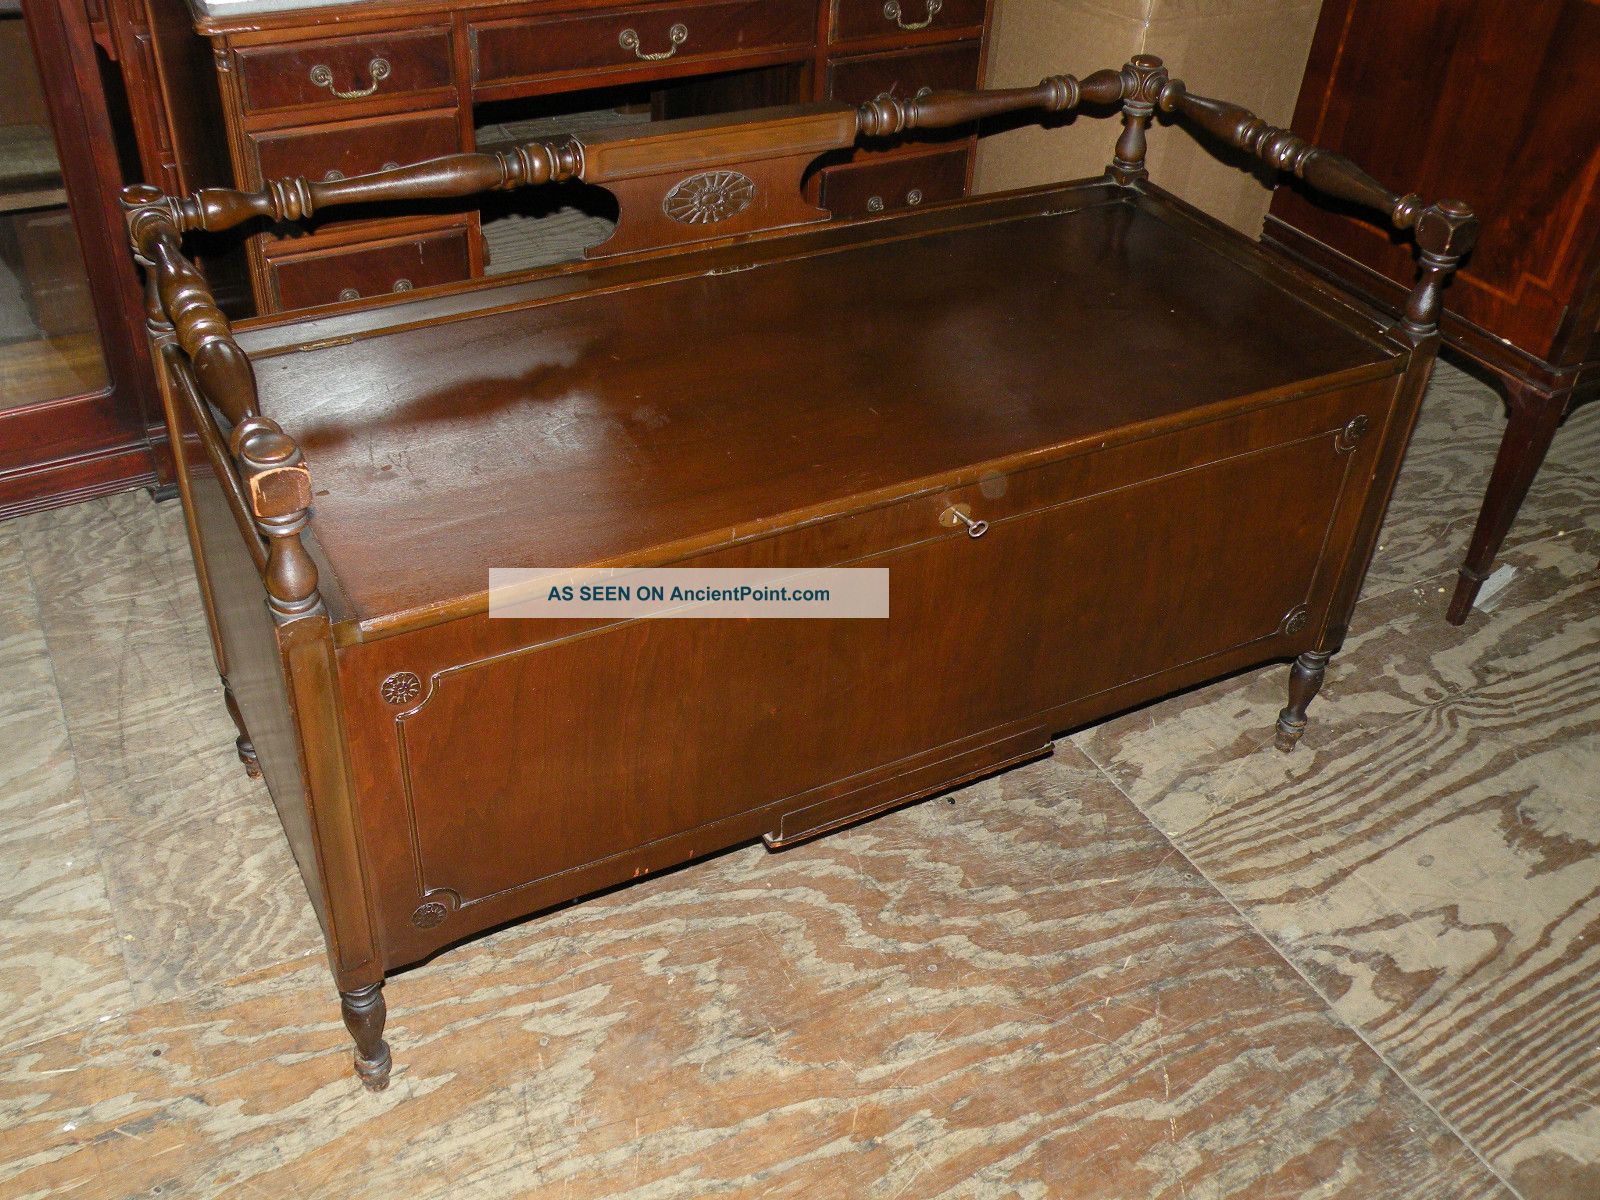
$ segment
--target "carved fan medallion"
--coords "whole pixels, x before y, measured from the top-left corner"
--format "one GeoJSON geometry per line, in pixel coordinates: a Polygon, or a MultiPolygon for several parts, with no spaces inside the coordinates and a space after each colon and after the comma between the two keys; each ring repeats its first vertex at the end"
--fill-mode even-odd
{"type": "Polygon", "coordinates": [[[741,213],[753,202],[757,187],[751,178],[737,171],[720,170],[701,173],[680,181],[664,197],[662,207],[667,216],[676,221],[692,225],[716,223],[741,213]]]}

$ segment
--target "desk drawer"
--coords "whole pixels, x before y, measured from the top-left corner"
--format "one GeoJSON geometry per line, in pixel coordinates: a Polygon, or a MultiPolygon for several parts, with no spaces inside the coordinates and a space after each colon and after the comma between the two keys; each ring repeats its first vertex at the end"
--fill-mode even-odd
{"type": "Polygon", "coordinates": [[[475,68],[474,86],[480,88],[543,77],[560,78],[598,73],[673,74],[680,64],[808,49],[815,44],[815,8],[808,0],[766,0],[759,2],[666,5],[593,15],[486,22],[472,26],[475,68]]]}
{"type": "Polygon", "coordinates": [[[937,47],[836,59],[828,67],[827,97],[858,105],[886,93],[902,99],[912,98],[924,90],[969,90],[978,86],[981,54],[980,42],[971,41],[937,47]]]}
{"type": "Polygon", "coordinates": [[[926,154],[900,155],[827,169],[822,186],[822,204],[837,217],[855,217],[897,210],[931,202],[959,198],[965,192],[969,151],[965,144],[955,149],[926,154]]]}
{"type": "Polygon", "coordinates": [[[316,181],[350,176],[454,153],[461,149],[461,136],[454,110],[419,117],[407,116],[350,122],[248,135],[264,179],[297,175],[316,181]]]}
{"type": "Polygon", "coordinates": [[[831,36],[833,42],[861,39],[875,39],[902,33],[926,31],[932,32],[981,27],[986,10],[984,0],[836,0],[831,36]]]}
{"type": "Polygon", "coordinates": [[[249,114],[316,105],[330,105],[340,109],[360,107],[414,94],[453,89],[452,51],[448,30],[440,29],[371,34],[238,49],[236,54],[243,108],[249,114]]]}
{"type": "Polygon", "coordinates": [[[266,266],[279,309],[305,308],[406,291],[466,279],[471,273],[468,245],[471,230],[463,223],[401,237],[309,252],[269,254],[266,266]]]}

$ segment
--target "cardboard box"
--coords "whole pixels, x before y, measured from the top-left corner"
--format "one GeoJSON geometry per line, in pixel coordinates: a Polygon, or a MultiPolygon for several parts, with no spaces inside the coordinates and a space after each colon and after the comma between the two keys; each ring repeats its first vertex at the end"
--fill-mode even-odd
{"type": "MultiPolygon", "coordinates": [[[[996,0],[986,87],[1030,86],[1049,74],[1071,73],[1080,77],[1102,67],[1118,68],[1136,53],[1157,54],[1194,92],[1240,103],[1275,124],[1287,125],[1292,115],[1322,0],[1276,3],[1267,0],[996,0]]],[[[975,191],[991,191],[1101,174],[1109,162],[1121,119],[1079,116],[1062,127],[1030,126],[987,136],[981,141],[976,164],[975,191]]],[[[1150,130],[1148,164],[1153,180],[1250,236],[1259,236],[1271,191],[1258,177],[1220,160],[1185,131],[1157,123],[1150,130]]]]}

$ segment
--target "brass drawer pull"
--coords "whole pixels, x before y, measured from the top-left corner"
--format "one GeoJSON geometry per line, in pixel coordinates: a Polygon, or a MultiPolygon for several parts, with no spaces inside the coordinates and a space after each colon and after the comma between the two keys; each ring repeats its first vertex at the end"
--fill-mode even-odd
{"type": "Polygon", "coordinates": [[[913,188],[906,194],[906,202],[908,206],[917,206],[921,204],[924,198],[923,194],[919,188],[913,188]]]}
{"type": "Polygon", "coordinates": [[[868,197],[867,206],[868,213],[880,213],[884,211],[885,205],[883,199],[879,194],[868,197]]]}
{"type": "Polygon", "coordinates": [[[333,73],[326,64],[317,64],[310,69],[310,80],[316,86],[326,88],[336,98],[348,100],[362,98],[375,94],[381,81],[391,74],[391,64],[384,58],[376,57],[367,65],[372,82],[366,88],[346,91],[335,88],[333,82],[333,73]]]}
{"type": "Polygon", "coordinates": [[[887,0],[883,8],[884,19],[893,21],[900,29],[910,31],[920,30],[929,27],[942,7],[942,0],[927,0],[927,16],[923,21],[907,23],[904,19],[904,13],[899,0],[887,0]]]}
{"type": "Polygon", "coordinates": [[[969,505],[964,504],[955,504],[946,508],[939,517],[939,524],[952,528],[960,526],[965,527],[970,538],[981,538],[989,529],[989,523],[985,520],[972,518],[969,505]]]}
{"type": "Polygon", "coordinates": [[[646,61],[659,61],[671,58],[687,40],[689,33],[687,26],[681,23],[674,23],[668,31],[670,48],[661,52],[646,53],[642,51],[639,35],[635,29],[627,28],[620,33],[618,41],[623,48],[632,51],[639,60],[646,61]]]}
{"type": "MultiPolygon", "coordinates": [[[[360,292],[355,287],[345,287],[338,294],[338,300],[344,302],[352,301],[361,298],[360,292]]],[[[404,278],[400,278],[393,283],[391,291],[395,293],[401,293],[413,290],[414,286],[411,280],[404,278]]]]}

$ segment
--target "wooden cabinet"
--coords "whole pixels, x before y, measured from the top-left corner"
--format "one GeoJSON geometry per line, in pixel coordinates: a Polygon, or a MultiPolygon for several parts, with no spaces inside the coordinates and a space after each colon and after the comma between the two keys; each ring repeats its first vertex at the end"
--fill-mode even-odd
{"type": "MultiPolygon", "coordinates": [[[[861,102],[880,94],[973,88],[983,75],[989,0],[705,0],[620,4],[551,0],[467,4],[330,6],[254,11],[248,0],[207,10],[203,0],[164,0],[122,0],[144,12],[155,59],[170,78],[204,78],[215,114],[209,138],[168,110],[189,107],[190,99],[154,86],[137,89],[141,153],[149,180],[173,192],[223,184],[255,189],[271,178],[333,179],[451,153],[589,129],[606,122],[628,123],[827,98],[861,102]]],[[[607,236],[614,203],[576,190],[537,210],[484,203],[452,212],[450,230],[415,240],[415,224],[373,213],[320,222],[310,237],[286,241],[281,231],[256,228],[232,247],[213,245],[207,270],[226,302],[230,275],[238,281],[229,311],[241,314],[334,303],[408,280],[416,288],[570,260],[607,236]]],[[[965,194],[976,139],[969,128],[898,145],[861,147],[820,166],[808,193],[846,216],[890,210],[965,194]]]]}
{"type": "MultiPolygon", "coordinates": [[[[1474,0],[1419,0],[1401,6],[1372,0],[1326,0],[1294,118],[1295,132],[1365,163],[1383,179],[1409,178],[1419,191],[1461,195],[1481,214],[1485,226],[1478,248],[1450,288],[1444,332],[1449,347],[1500,377],[1508,396],[1510,419],[1448,615],[1463,621],[1565,413],[1600,392],[1600,112],[1592,80],[1600,53],[1600,4],[1592,0],[1549,0],[1513,5],[1474,0]]],[[[1282,188],[1275,196],[1264,235],[1323,271],[1394,307],[1415,271],[1402,246],[1348,216],[1282,188]]]]}
{"type": "Polygon", "coordinates": [[[145,347],[142,294],[130,259],[116,197],[123,180],[93,32],[82,5],[65,0],[30,0],[23,11],[0,7],[0,59],[7,71],[0,89],[0,279],[8,284],[0,301],[0,518],[139,485],[158,486],[172,476],[150,445],[148,430],[160,422],[160,407],[145,347]]]}

